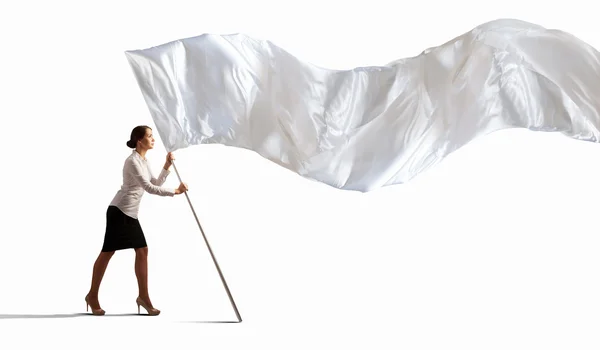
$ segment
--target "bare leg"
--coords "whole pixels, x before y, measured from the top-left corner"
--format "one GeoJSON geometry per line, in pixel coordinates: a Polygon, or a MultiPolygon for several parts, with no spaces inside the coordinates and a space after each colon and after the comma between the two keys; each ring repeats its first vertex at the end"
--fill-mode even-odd
{"type": "Polygon", "coordinates": [[[135,260],[135,271],[138,283],[139,291],[139,297],[150,307],[152,307],[152,304],[150,300],[148,289],[148,268],[147,264],[148,260],[148,247],[142,248],[135,248],[136,255],[135,260]]]}
{"type": "Polygon", "coordinates": [[[111,258],[114,254],[114,250],[113,252],[101,252],[95,262],[93,268],[93,272],[91,285],[90,290],[87,296],[89,300],[90,306],[94,309],[100,309],[98,298],[98,294],[100,285],[108,264],[111,258]]]}
{"type": "Polygon", "coordinates": [[[155,316],[160,314],[160,310],[154,308],[150,300],[148,290],[148,270],[147,265],[148,247],[134,249],[136,253],[135,264],[135,270],[139,288],[139,297],[135,299],[138,306],[138,313],[140,306],[145,308],[149,315],[155,316]]]}

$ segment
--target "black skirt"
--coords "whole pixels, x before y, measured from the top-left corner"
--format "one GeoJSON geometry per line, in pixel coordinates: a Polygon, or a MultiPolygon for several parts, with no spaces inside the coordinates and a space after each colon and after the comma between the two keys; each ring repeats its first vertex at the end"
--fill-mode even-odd
{"type": "Polygon", "coordinates": [[[108,207],[106,214],[106,228],[102,252],[108,252],[131,248],[142,248],[147,246],[144,234],[138,219],[135,219],[125,214],[117,207],[112,205],[108,207]]]}

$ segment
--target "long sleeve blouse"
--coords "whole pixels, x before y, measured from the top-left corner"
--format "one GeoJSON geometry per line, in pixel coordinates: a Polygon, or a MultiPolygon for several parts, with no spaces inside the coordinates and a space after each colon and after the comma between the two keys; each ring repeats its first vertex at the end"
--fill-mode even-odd
{"type": "Polygon", "coordinates": [[[162,168],[158,178],[154,176],[154,174],[148,161],[141,156],[136,150],[133,150],[131,155],[125,160],[123,170],[123,184],[114,197],[110,204],[119,208],[122,212],[131,217],[137,219],[140,205],[144,192],[147,192],[155,195],[164,196],[175,196],[175,189],[161,187],[165,182],[170,172],[162,168]]]}

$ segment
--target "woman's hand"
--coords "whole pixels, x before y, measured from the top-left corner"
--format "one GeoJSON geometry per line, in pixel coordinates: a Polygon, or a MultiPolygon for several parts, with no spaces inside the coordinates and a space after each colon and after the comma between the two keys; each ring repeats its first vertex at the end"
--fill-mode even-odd
{"type": "Polygon", "coordinates": [[[166,162],[169,166],[172,165],[172,161],[175,160],[174,154],[171,152],[169,152],[166,157],[166,162]]]}
{"type": "Polygon", "coordinates": [[[165,170],[168,170],[172,164],[172,161],[175,160],[174,154],[171,152],[169,152],[166,157],[166,161],[164,167],[165,170]]]}
{"type": "Polygon", "coordinates": [[[181,194],[187,191],[188,190],[188,186],[184,183],[180,183],[179,187],[175,190],[175,194],[181,194]]]}

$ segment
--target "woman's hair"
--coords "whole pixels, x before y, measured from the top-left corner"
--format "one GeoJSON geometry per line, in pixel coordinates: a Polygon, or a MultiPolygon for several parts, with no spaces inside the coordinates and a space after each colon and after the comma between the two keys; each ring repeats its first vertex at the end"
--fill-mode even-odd
{"type": "Polygon", "coordinates": [[[130,138],[126,143],[128,147],[133,149],[136,148],[137,141],[144,138],[146,133],[146,129],[151,129],[150,127],[143,125],[139,125],[141,126],[137,126],[132,130],[130,138]]]}

